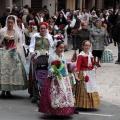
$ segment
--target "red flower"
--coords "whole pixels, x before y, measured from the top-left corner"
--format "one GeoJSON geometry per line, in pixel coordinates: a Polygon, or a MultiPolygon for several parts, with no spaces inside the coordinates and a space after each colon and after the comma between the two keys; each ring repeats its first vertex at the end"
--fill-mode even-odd
{"type": "Polygon", "coordinates": [[[89,76],[86,75],[84,78],[84,81],[87,82],[89,81],[89,76]]]}
{"type": "Polygon", "coordinates": [[[60,40],[58,39],[62,40],[62,36],[57,36],[57,40],[60,40]]]}
{"type": "Polygon", "coordinates": [[[64,29],[65,25],[61,25],[60,24],[59,29],[64,29]]]}
{"type": "Polygon", "coordinates": [[[17,48],[16,45],[12,44],[14,45],[12,45],[8,48],[10,49],[13,50],[11,49],[16,49],[17,48]]]}
{"type": "Polygon", "coordinates": [[[32,21],[28,23],[31,25],[32,27],[35,23],[32,21]]]}
{"type": "Polygon", "coordinates": [[[58,60],[56,60],[52,62],[51,65],[55,65],[58,69],[60,65],[60,61],[58,60]]]}

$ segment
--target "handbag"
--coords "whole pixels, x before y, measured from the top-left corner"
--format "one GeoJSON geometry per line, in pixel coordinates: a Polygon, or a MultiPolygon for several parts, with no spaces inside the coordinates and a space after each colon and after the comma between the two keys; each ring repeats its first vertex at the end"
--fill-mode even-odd
{"type": "Polygon", "coordinates": [[[77,34],[78,30],[79,29],[72,29],[71,32],[73,35],[76,34],[77,34]]]}
{"type": "Polygon", "coordinates": [[[104,51],[103,52],[101,59],[101,62],[104,63],[110,63],[114,61],[114,56],[112,50],[111,50],[106,47],[104,51]]]}

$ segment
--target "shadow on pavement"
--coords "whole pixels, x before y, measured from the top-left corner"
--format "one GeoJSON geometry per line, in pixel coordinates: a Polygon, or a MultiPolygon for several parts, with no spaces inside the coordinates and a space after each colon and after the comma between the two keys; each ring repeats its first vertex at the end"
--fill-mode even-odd
{"type": "Polygon", "coordinates": [[[49,120],[72,120],[74,118],[71,116],[65,116],[53,115],[49,115],[43,114],[45,115],[40,116],[40,119],[49,120]]]}
{"type": "Polygon", "coordinates": [[[21,96],[17,95],[14,95],[10,96],[0,96],[0,99],[9,100],[13,100],[26,99],[31,99],[27,96],[21,96]]]}

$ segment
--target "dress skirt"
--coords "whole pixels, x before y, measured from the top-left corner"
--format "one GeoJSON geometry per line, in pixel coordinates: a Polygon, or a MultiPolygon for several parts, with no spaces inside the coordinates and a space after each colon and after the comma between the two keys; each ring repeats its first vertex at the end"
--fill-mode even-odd
{"type": "Polygon", "coordinates": [[[32,62],[30,62],[30,69],[29,74],[28,87],[28,92],[32,97],[33,93],[33,82],[32,78],[33,80],[33,75],[32,62]]]}
{"type": "Polygon", "coordinates": [[[53,108],[51,105],[51,99],[50,95],[51,95],[50,89],[51,87],[51,83],[52,79],[51,78],[47,78],[42,89],[41,96],[40,97],[39,110],[38,111],[43,113],[55,115],[72,115],[74,112],[74,107],[66,107],[60,108],[56,107],[58,108],[53,108]]]}
{"type": "MultiPolygon", "coordinates": [[[[82,80],[81,80],[77,82],[76,85],[75,100],[76,101],[75,104],[77,107],[84,108],[96,108],[100,107],[100,100],[98,92],[88,93],[87,92],[84,85],[84,81],[82,80]]],[[[79,75],[80,76],[78,77],[82,79],[83,75],[82,71],[80,71],[79,75]]]]}
{"type": "Polygon", "coordinates": [[[5,91],[10,91],[23,90],[27,89],[27,79],[25,70],[23,64],[19,55],[14,55],[14,57],[12,56],[10,51],[5,49],[6,48],[0,48],[0,90],[5,91]]]}

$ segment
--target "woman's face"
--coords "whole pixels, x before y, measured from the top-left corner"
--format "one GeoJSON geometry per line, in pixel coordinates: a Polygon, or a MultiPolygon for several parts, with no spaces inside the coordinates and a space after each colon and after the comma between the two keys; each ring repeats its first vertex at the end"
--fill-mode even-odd
{"type": "Polygon", "coordinates": [[[15,24],[14,20],[10,19],[8,19],[7,24],[8,24],[8,28],[13,28],[14,24],[15,24]]]}
{"type": "Polygon", "coordinates": [[[41,25],[40,28],[40,33],[42,34],[46,34],[46,31],[47,29],[45,25],[41,25]]]}
{"type": "Polygon", "coordinates": [[[88,52],[89,52],[91,46],[90,42],[85,42],[85,44],[83,46],[83,51],[88,52]]]}
{"type": "Polygon", "coordinates": [[[21,21],[17,21],[17,25],[20,26],[22,22],[21,21]]]}
{"type": "Polygon", "coordinates": [[[59,15],[57,11],[55,14],[58,18],[58,14],[59,15]]]}
{"type": "Polygon", "coordinates": [[[83,23],[85,24],[81,27],[84,29],[88,29],[88,24],[87,23],[83,23]]]}
{"type": "Polygon", "coordinates": [[[34,17],[31,13],[30,15],[30,19],[34,19],[34,17]]]}
{"type": "Polygon", "coordinates": [[[60,12],[60,18],[64,17],[63,16],[62,12],[61,14],[60,12]]]}
{"type": "Polygon", "coordinates": [[[103,13],[100,13],[100,18],[103,18],[103,13]]]}
{"type": "Polygon", "coordinates": [[[60,44],[60,46],[56,48],[57,53],[59,53],[59,54],[63,52],[64,50],[64,46],[65,48],[64,44],[60,44]]]}
{"type": "Polygon", "coordinates": [[[96,24],[97,29],[98,28],[101,28],[102,24],[101,20],[100,22],[99,20],[96,24]]]}

